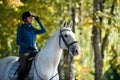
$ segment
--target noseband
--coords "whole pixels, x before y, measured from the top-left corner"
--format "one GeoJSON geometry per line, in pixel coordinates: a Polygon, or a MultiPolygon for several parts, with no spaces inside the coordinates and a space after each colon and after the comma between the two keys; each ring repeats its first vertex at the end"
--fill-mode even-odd
{"type": "Polygon", "coordinates": [[[63,29],[65,30],[60,30],[59,41],[59,45],[61,48],[61,37],[64,43],[68,49],[69,51],[69,47],[75,43],[79,43],[77,41],[73,41],[73,42],[69,44],[65,39],[62,33],[62,32],[67,31],[72,31],[68,29],[63,29]]]}

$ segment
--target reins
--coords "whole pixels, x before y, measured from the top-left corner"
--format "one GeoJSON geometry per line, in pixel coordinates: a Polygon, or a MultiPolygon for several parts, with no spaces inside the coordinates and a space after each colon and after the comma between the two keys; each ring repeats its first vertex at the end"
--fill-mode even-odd
{"type": "MultiPolygon", "coordinates": [[[[39,77],[40,80],[44,80],[45,79],[41,78],[37,70],[37,68],[35,64],[36,58],[38,56],[37,54],[36,57],[35,56],[33,61],[34,67],[38,77],[39,77]]],[[[68,56],[67,56],[63,62],[62,67],[61,65],[60,70],[64,67],[64,65],[67,60],[68,56]]],[[[49,79],[50,80],[51,80],[59,74],[61,73],[59,72],[54,75],[54,76],[49,79]]]]}
{"type": "Polygon", "coordinates": [[[34,63],[34,67],[38,77],[40,78],[38,79],[45,80],[43,79],[42,79],[38,73],[37,68],[35,64],[36,61],[36,57],[39,55],[37,54],[34,58],[33,65],[34,63]]]}

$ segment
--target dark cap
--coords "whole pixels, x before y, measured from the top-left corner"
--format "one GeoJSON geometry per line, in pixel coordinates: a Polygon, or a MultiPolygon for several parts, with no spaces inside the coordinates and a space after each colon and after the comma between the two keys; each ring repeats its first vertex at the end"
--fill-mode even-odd
{"type": "Polygon", "coordinates": [[[34,15],[31,15],[33,14],[29,11],[27,11],[23,13],[22,16],[22,20],[24,21],[27,17],[31,16],[34,17],[34,15]]]}

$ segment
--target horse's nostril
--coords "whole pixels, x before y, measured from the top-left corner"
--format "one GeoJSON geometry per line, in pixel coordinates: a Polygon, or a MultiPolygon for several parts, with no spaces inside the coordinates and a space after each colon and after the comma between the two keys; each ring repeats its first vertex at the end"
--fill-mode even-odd
{"type": "Polygon", "coordinates": [[[77,48],[75,52],[78,54],[78,51],[77,48]]]}
{"type": "Polygon", "coordinates": [[[79,54],[80,52],[80,48],[78,46],[75,50],[76,54],[79,54]]]}

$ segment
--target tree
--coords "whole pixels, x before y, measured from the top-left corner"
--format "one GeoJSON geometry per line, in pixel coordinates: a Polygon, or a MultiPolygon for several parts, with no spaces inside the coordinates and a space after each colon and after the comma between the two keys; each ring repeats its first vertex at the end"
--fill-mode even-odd
{"type": "MultiPolygon", "coordinates": [[[[101,35],[102,37],[102,28],[98,28],[98,24],[100,24],[102,27],[103,23],[103,21],[104,17],[103,19],[104,16],[97,15],[96,13],[99,11],[102,13],[104,13],[104,6],[105,0],[100,0],[102,1],[96,0],[94,0],[94,7],[93,20],[93,24],[92,35],[93,33],[92,39],[92,43],[94,50],[95,60],[94,58],[95,64],[95,80],[102,80],[102,76],[103,78],[102,74],[103,64],[104,54],[106,46],[107,44],[108,46],[108,38],[110,33],[110,29],[106,29],[106,33],[103,39],[103,41],[102,39],[101,35]],[[101,39],[102,41],[101,43],[101,39]]],[[[116,0],[113,0],[113,2],[111,8],[110,14],[113,16],[114,16],[114,12],[116,0]]],[[[111,23],[111,16],[108,20],[108,25],[112,24],[111,23]]]]}
{"type": "Polygon", "coordinates": [[[98,18],[96,14],[95,14],[99,9],[99,0],[94,0],[94,7],[93,18],[93,22],[92,35],[92,47],[93,45],[95,60],[94,58],[95,66],[95,80],[102,80],[102,75],[103,61],[101,51],[101,29],[97,28],[97,25],[95,25],[99,23],[99,16],[98,18]]]}

